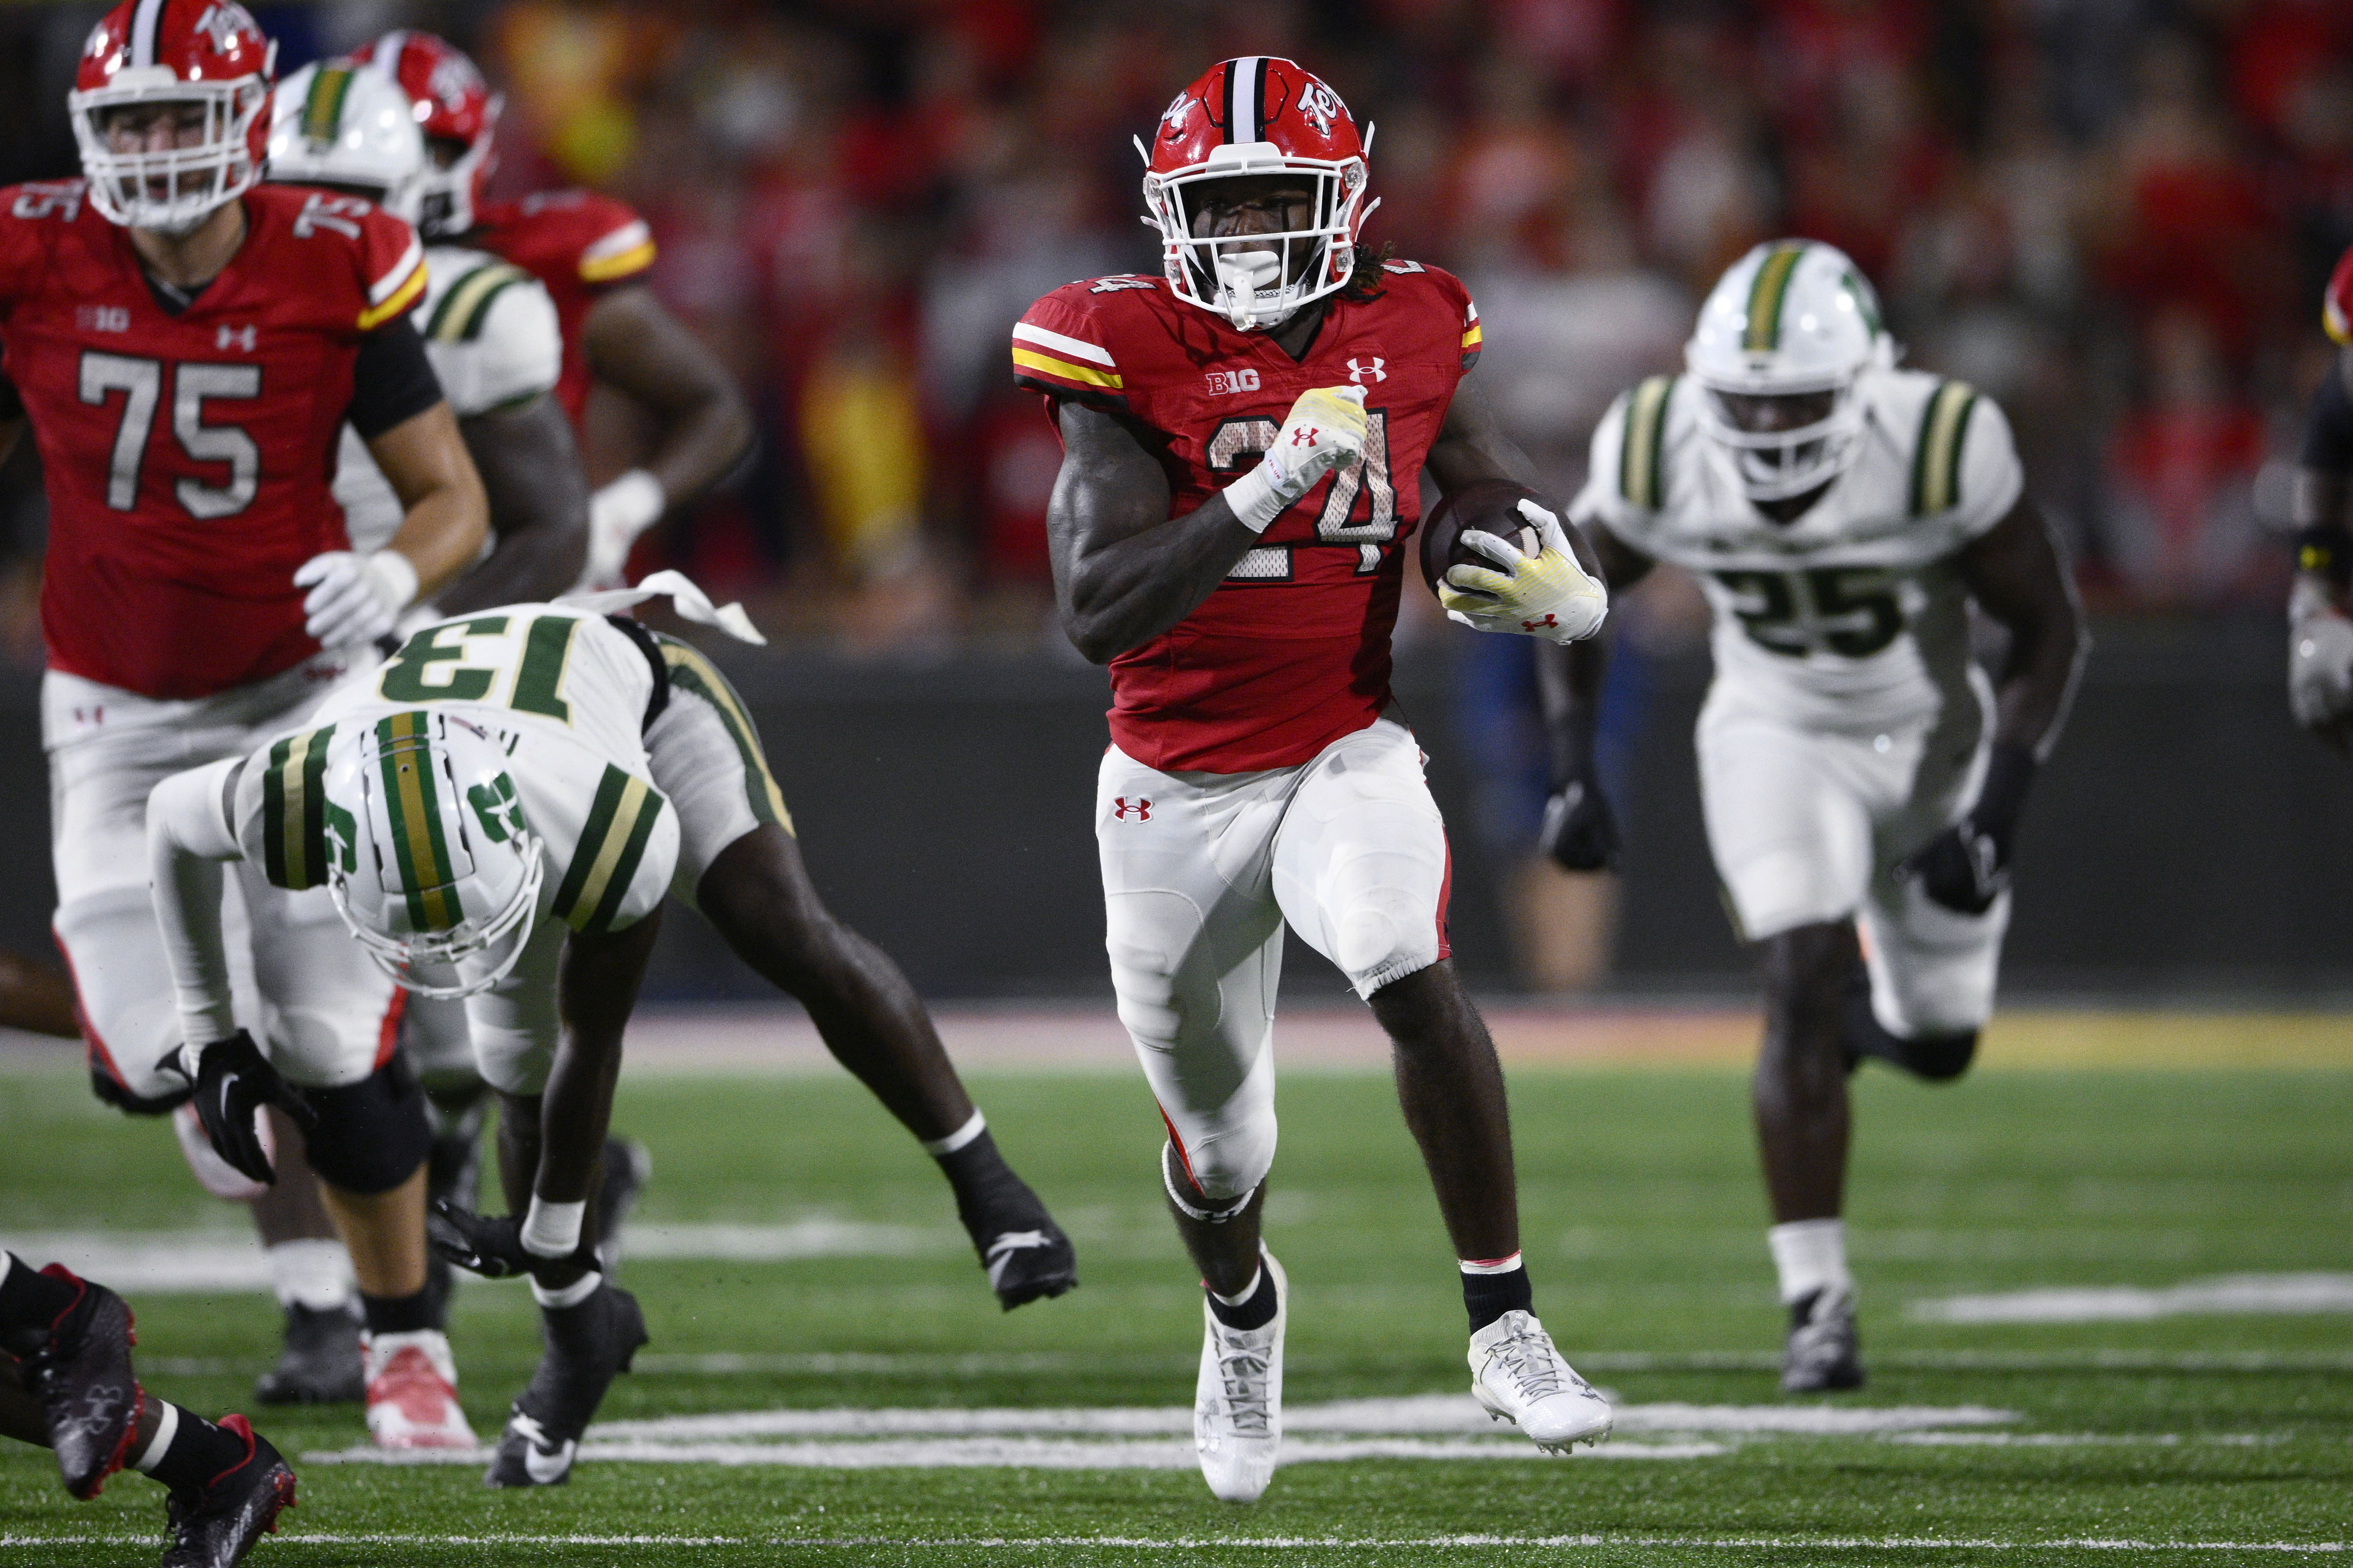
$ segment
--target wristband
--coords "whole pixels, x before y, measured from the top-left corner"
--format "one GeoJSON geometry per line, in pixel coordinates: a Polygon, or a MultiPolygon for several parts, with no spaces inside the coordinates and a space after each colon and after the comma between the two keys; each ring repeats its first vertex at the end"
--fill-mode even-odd
{"type": "Polygon", "coordinates": [[[1284,478],[1270,458],[1264,458],[1221,491],[1237,519],[1253,534],[1262,534],[1268,526],[1299,498],[1286,492],[1284,478]]]}
{"type": "Polygon", "coordinates": [[[596,491],[591,498],[591,513],[597,524],[618,530],[627,530],[633,538],[660,518],[668,500],[661,482],[644,468],[632,468],[596,491]]]}
{"type": "Polygon", "coordinates": [[[538,1258],[557,1258],[568,1257],[578,1249],[586,1209],[586,1202],[553,1203],[533,1194],[519,1237],[524,1250],[538,1258]]]}
{"type": "Polygon", "coordinates": [[[421,580],[416,567],[401,552],[387,548],[372,553],[364,559],[364,568],[389,609],[396,612],[411,604],[417,597],[421,580]]]}

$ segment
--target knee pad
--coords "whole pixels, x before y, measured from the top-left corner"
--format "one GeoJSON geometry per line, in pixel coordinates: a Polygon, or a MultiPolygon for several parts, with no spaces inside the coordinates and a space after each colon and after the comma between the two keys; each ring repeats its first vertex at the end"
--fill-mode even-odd
{"type": "Polygon", "coordinates": [[[1171,1200],[1181,1212],[1198,1221],[1214,1224],[1228,1221],[1240,1214],[1256,1194],[1259,1184],[1254,1183],[1238,1197],[1212,1199],[1204,1193],[1182,1163],[1183,1157],[1173,1142],[1165,1143],[1160,1162],[1165,1188],[1171,1200]]]}
{"type": "Polygon", "coordinates": [[[425,1163],[431,1141],[424,1094],[404,1058],[396,1055],[382,1068],[359,1082],[339,1088],[306,1089],[305,1093],[319,1120],[305,1140],[311,1167],[322,1180],[336,1188],[360,1195],[371,1195],[396,1189],[425,1163]]]}

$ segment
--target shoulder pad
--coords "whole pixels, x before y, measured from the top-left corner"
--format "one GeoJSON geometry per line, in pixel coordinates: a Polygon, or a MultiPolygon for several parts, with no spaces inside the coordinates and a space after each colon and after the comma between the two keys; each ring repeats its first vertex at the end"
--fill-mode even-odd
{"type": "Polygon", "coordinates": [[[1953,379],[1939,383],[1923,405],[1913,461],[1909,495],[1909,512],[1917,518],[1951,510],[1962,501],[1960,477],[1965,437],[1979,395],[1970,384],[1953,379]]]}
{"type": "Polygon", "coordinates": [[[259,832],[261,865],[271,886],[297,891],[324,885],[329,878],[328,855],[339,847],[348,864],[357,835],[351,816],[328,800],[324,782],[328,753],[335,724],[283,737],[248,762],[239,781],[236,808],[237,836],[250,857],[254,847],[247,832],[259,832]]]}
{"type": "Polygon", "coordinates": [[[1663,505],[1664,458],[1667,413],[1679,377],[1662,375],[1647,378],[1624,396],[1624,421],[1619,463],[1619,489],[1630,505],[1651,511],[1663,505]]]}
{"type": "Polygon", "coordinates": [[[472,341],[479,338],[493,301],[505,290],[519,285],[537,286],[529,273],[509,263],[484,257],[449,280],[421,326],[427,341],[446,343],[472,341]]]}

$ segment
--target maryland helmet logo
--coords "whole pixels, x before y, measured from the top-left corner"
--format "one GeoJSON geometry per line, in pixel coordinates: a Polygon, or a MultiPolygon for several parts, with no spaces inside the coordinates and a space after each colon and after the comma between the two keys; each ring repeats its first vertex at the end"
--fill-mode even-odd
{"type": "Polygon", "coordinates": [[[450,114],[459,112],[465,106],[469,93],[484,87],[480,73],[465,57],[449,52],[439,57],[433,65],[427,89],[450,114]]]}
{"type": "Polygon", "coordinates": [[[249,15],[233,0],[221,0],[207,7],[195,25],[195,31],[209,37],[216,52],[225,54],[232,50],[240,32],[259,30],[249,15]]]}
{"type": "Polygon", "coordinates": [[[1296,106],[1301,113],[1311,122],[1319,135],[1329,139],[1334,120],[1347,113],[1336,93],[1320,80],[1310,77],[1303,85],[1296,106]]]}
{"type": "Polygon", "coordinates": [[[1164,135],[1172,140],[1180,138],[1185,132],[1184,121],[1189,99],[1189,90],[1178,92],[1165,110],[1161,120],[1164,135]]]}

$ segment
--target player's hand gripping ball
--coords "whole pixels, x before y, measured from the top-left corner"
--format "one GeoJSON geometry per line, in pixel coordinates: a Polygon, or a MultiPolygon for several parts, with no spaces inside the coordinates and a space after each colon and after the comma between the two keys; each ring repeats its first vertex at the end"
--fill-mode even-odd
{"type": "Polygon", "coordinates": [[[1446,496],[1426,522],[1421,554],[1424,574],[1449,618],[1476,630],[1539,637],[1562,645],[1579,640],[1598,631],[1608,615],[1608,591],[1577,563],[1560,521],[1524,487],[1506,481],[1487,481],[1446,496]]]}

